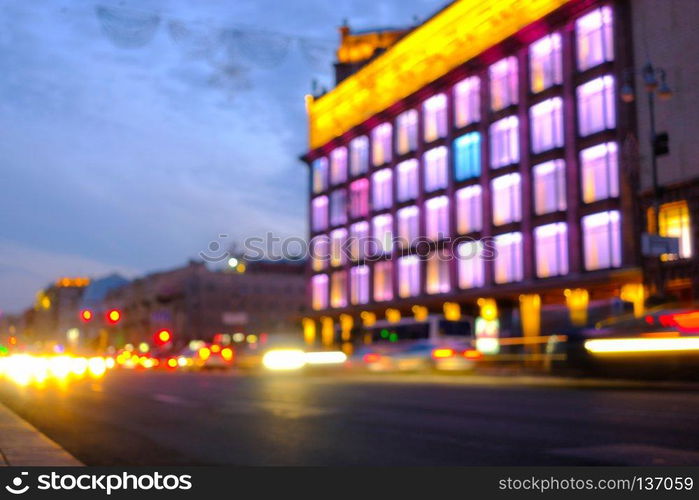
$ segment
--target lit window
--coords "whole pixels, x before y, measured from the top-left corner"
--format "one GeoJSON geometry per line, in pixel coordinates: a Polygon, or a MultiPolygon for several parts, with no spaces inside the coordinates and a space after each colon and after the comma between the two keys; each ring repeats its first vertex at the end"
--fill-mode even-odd
{"type": "Polygon", "coordinates": [[[329,246],[330,248],[328,235],[321,235],[314,237],[311,242],[312,269],[315,271],[320,271],[326,268],[329,258],[329,246]]]}
{"type": "Polygon", "coordinates": [[[370,240],[369,233],[369,224],[366,220],[350,225],[350,255],[353,260],[360,260],[365,258],[369,252],[369,244],[370,240]]]}
{"type": "Polygon", "coordinates": [[[473,185],[461,189],[456,192],[457,214],[457,230],[460,234],[464,234],[475,231],[480,231],[482,228],[482,189],[480,185],[473,185]]]}
{"type": "Polygon", "coordinates": [[[425,191],[429,192],[447,187],[448,181],[447,148],[444,145],[425,152],[423,157],[424,161],[425,191]]]}
{"type": "Polygon", "coordinates": [[[368,214],[369,208],[369,180],[365,178],[354,181],[350,185],[350,214],[352,218],[364,217],[368,214]]]}
{"type": "Polygon", "coordinates": [[[369,142],[367,136],[361,136],[354,139],[350,142],[350,172],[353,177],[365,173],[368,169],[369,142]]]}
{"type": "Polygon", "coordinates": [[[585,269],[594,270],[621,266],[621,259],[620,216],[618,211],[609,211],[589,215],[582,218],[582,225],[584,245],[584,257],[585,269]]]}
{"type": "Polygon", "coordinates": [[[567,227],[566,223],[552,223],[535,228],[536,262],[537,276],[541,278],[564,275],[568,273],[568,256],[567,233],[567,227]]]}
{"type": "Polygon", "coordinates": [[[332,273],[331,280],[331,284],[330,299],[331,307],[335,308],[346,307],[347,305],[347,274],[345,270],[332,273]]]}
{"type": "Polygon", "coordinates": [[[580,154],[581,162],[582,194],[584,203],[590,203],[594,201],[615,197],[619,195],[619,185],[618,162],[617,144],[613,142],[601,144],[582,150],[580,154]]]}
{"type": "Polygon", "coordinates": [[[315,160],[312,165],[313,175],[313,193],[319,193],[327,189],[328,185],[328,162],[327,158],[323,157],[315,160]]]}
{"type": "Polygon", "coordinates": [[[373,237],[375,248],[375,252],[378,254],[386,254],[391,252],[393,240],[392,217],[390,214],[383,214],[373,218],[372,221],[373,237]]]}
{"type": "Polygon", "coordinates": [[[379,166],[390,162],[392,158],[392,127],[390,123],[383,123],[372,130],[372,144],[373,148],[372,153],[372,162],[374,166],[379,166]]]}
{"type": "Polygon", "coordinates": [[[414,255],[398,258],[398,293],[401,298],[412,297],[416,296],[420,294],[420,260],[418,256],[414,255]]]}
{"type": "Polygon", "coordinates": [[[415,243],[419,236],[419,208],[416,206],[409,206],[401,209],[397,211],[397,233],[400,243],[403,248],[410,248],[415,243]]]}
{"type": "Polygon", "coordinates": [[[312,306],[313,310],[322,310],[328,308],[328,276],[325,274],[320,274],[312,277],[311,282],[312,306]]]}
{"type": "Polygon", "coordinates": [[[558,147],[562,147],[564,143],[563,130],[562,107],[562,99],[558,97],[546,100],[530,108],[531,134],[532,150],[535,154],[558,147]]]}
{"type": "Polygon", "coordinates": [[[449,237],[450,233],[449,226],[449,200],[447,196],[441,196],[430,199],[425,202],[426,218],[426,236],[434,241],[449,237]]]}
{"type": "Polygon", "coordinates": [[[333,191],[330,195],[330,224],[334,226],[343,224],[347,222],[347,194],[345,189],[340,189],[333,191]]]}
{"type": "Polygon", "coordinates": [[[546,162],[533,167],[533,185],[535,212],[538,215],[565,210],[567,206],[566,199],[565,172],[565,161],[560,159],[546,162]]]}
{"type": "Polygon", "coordinates": [[[587,82],[577,88],[578,116],[578,122],[579,132],[581,136],[586,136],[604,130],[616,127],[615,108],[615,100],[614,77],[607,75],[587,82]]]}
{"type": "MultiPolygon", "coordinates": [[[[659,220],[660,226],[659,235],[666,237],[679,238],[679,254],[665,254],[661,256],[662,260],[666,261],[692,257],[692,231],[688,206],[685,200],[660,205],[660,215],[659,220]]],[[[651,207],[648,215],[651,229],[655,228],[656,222],[653,216],[654,212],[651,207]]]]}
{"type": "Polygon", "coordinates": [[[461,181],[481,176],[481,147],[480,134],[477,132],[472,132],[457,138],[454,142],[455,166],[455,177],[457,181],[461,181]]]}
{"type": "Polygon", "coordinates": [[[312,200],[312,230],[317,231],[328,228],[328,196],[320,196],[312,200]]]}
{"type": "Polygon", "coordinates": [[[458,273],[459,287],[462,289],[468,289],[483,286],[485,273],[484,269],[483,252],[483,244],[479,241],[468,241],[458,245],[457,249],[458,255],[458,273]]]}
{"type": "Polygon", "coordinates": [[[330,262],[332,266],[336,267],[344,264],[346,260],[343,247],[347,238],[347,230],[343,228],[334,230],[330,234],[330,262]]]}
{"type": "Polygon", "coordinates": [[[490,66],[489,70],[491,98],[491,110],[496,111],[518,102],[518,85],[517,70],[518,66],[516,57],[512,56],[503,59],[490,66]]]}
{"type": "Polygon", "coordinates": [[[375,172],[372,176],[373,193],[372,194],[372,202],[373,210],[382,210],[388,208],[392,205],[392,170],[388,168],[375,172]]]}
{"type": "Polygon", "coordinates": [[[451,290],[450,267],[451,258],[445,252],[433,252],[428,257],[426,261],[426,283],[425,285],[426,293],[431,294],[447,293],[451,290]]]}
{"type": "Polygon", "coordinates": [[[493,123],[490,127],[490,140],[491,168],[497,168],[516,163],[519,161],[519,141],[518,134],[519,130],[518,123],[518,118],[515,116],[510,116],[493,123]]]}
{"type": "Polygon", "coordinates": [[[493,224],[497,226],[521,220],[521,177],[519,173],[513,173],[492,179],[491,183],[493,214],[493,224]]]}
{"type": "Polygon", "coordinates": [[[419,189],[418,159],[411,159],[402,162],[397,165],[397,197],[399,202],[410,200],[417,198],[419,189]]]}
{"type": "Polygon", "coordinates": [[[391,261],[379,261],[374,264],[374,300],[378,302],[393,300],[393,267],[391,261]]]}
{"type": "Polygon", "coordinates": [[[496,257],[494,263],[494,280],[498,284],[520,281],[523,279],[523,263],[522,234],[518,232],[499,235],[494,238],[495,242],[496,257]]]}
{"type": "Polygon", "coordinates": [[[418,136],[417,124],[418,120],[418,114],[416,110],[408,110],[397,116],[396,125],[397,129],[396,134],[396,149],[399,154],[404,154],[408,152],[413,151],[417,148],[418,136]]]}
{"type": "Polygon", "coordinates": [[[365,265],[350,268],[350,300],[353,305],[361,304],[365,304],[369,302],[369,284],[370,274],[369,267],[365,265]]]}
{"type": "Polygon", "coordinates": [[[579,18],[576,22],[576,32],[578,67],[581,71],[600,64],[604,62],[613,60],[612,12],[610,7],[604,6],[593,11],[586,15],[579,18]]]}
{"type": "Polygon", "coordinates": [[[455,122],[457,127],[462,127],[480,120],[480,79],[474,76],[465,79],[455,85],[454,90],[455,122]]]}
{"type": "Polygon", "coordinates": [[[424,132],[424,138],[427,143],[439,138],[445,137],[447,132],[447,99],[445,94],[438,94],[426,100],[423,104],[424,132]]]}
{"type": "Polygon", "coordinates": [[[531,90],[535,93],[542,91],[554,85],[562,83],[561,35],[557,33],[555,33],[544,37],[530,45],[529,50],[531,83],[531,90]]]}
{"type": "Polygon", "coordinates": [[[334,186],[347,180],[347,150],[344,146],[333,150],[330,155],[330,172],[331,182],[334,186]]]}

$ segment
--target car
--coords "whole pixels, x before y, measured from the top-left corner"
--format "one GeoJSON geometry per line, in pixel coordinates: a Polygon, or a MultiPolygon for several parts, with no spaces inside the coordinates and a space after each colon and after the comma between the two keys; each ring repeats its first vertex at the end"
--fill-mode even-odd
{"type": "Polygon", "coordinates": [[[371,372],[412,372],[432,370],[441,371],[469,371],[475,368],[477,361],[482,359],[482,354],[478,351],[468,342],[446,341],[432,341],[422,340],[391,344],[377,344],[360,349],[352,359],[352,367],[362,367],[371,372]]]}

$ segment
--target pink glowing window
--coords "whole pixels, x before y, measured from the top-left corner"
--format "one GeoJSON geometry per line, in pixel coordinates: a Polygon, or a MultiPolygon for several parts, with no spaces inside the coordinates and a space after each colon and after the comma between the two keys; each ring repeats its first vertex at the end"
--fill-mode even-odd
{"type": "Polygon", "coordinates": [[[347,272],[343,270],[334,272],[331,276],[330,295],[330,305],[334,308],[347,307],[347,272]]]}
{"type": "Polygon", "coordinates": [[[373,192],[372,195],[372,204],[373,210],[382,210],[388,208],[392,205],[392,173],[391,169],[387,168],[378,171],[372,175],[373,192]]]}
{"type": "Polygon", "coordinates": [[[370,272],[369,267],[365,265],[353,267],[350,270],[350,302],[354,305],[361,304],[365,304],[369,302],[369,286],[370,272]]]}
{"type": "Polygon", "coordinates": [[[416,296],[420,294],[420,258],[415,255],[409,255],[398,259],[398,293],[401,298],[412,297],[416,296]]]}
{"type": "Polygon", "coordinates": [[[319,235],[311,239],[311,245],[310,243],[311,253],[312,269],[315,271],[320,271],[326,268],[330,257],[330,241],[327,235],[319,235]]]}
{"type": "Polygon", "coordinates": [[[567,205],[566,200],[565,171],[565,164],[564,160],[557,159],[533,166],[533,188],[535,212],[538,215],[565,210],[567,205]]]}
{"type": "Polygon", "coordinates": [[[497,226],[521,220],[521,177],[519,173],[513,173],[495,178],[491,182],[492,202],[493,210],[493,224],[497,226]]]}
{"type": "Polygon", "coordinates": [[[429,255],[426,261],[426,277],[425,290],[427,294],[433,294],[448,293],[451,289],[450,265],[451,259],[449,255],[443,251],[435,251],[429,255]]]}
{"type": "Polygon", "coordinates": [[[329,295],[328,286],[328,276],[325,274],[320,274],[312,277],[311,282],[312,308],[315,310],[322,310],[328,308],[328,299],[329,295]]]}
{"type": "Polygon", "coordinates": [[[536,270],[538,278],[566,275],[569,269],[568,262],[567,223],[559,222],[536,227],[534,231],[535,241],[536,263],[536,270]]]}
{"type": "Polygon", "coordinates": [[[612,10],[608,5],[594,10],[578,19],[576,23],[577,56],[579,69],[584,70],[600,64],[604,62],[613,60],[613,27],[612,10]]]}
{"type": "Polygon", "coordinates": [[[462,127],[480,121],[480,79],[474,76],[465,79],[461,81],[454,86],[454,116],[456,127],[462,127]]]}
{"type": "Polygon", "coordinates": [[[610,211],[592,214],[582,218],[584,261],[586,270],[595,270],[621,266],[621,247],[620,224],[620,215],[618,211],[610,211]]]}
{"type": "Polygon", "coordinates": [[[354,181],[350,185],[350,214],[352,218],[358,218],[368,215],[369,209],[369,180],[365,178],[354,181]]]}
{"type": "Polygon", "coordinates": [[[416,206],[408,206],[397,211],[397,233],[400,243],[403,248],[410,248],[415,243],[419,236],[419,208],[416,206]]]}
{"type": "Polygon", "coordinates": [[[447,155],[448,149],[444,146],[440,146],[426,152],[423,156],[424,166],[424,184],[426,193],[447,187],[448,181],[448,170],[447,155]]]}
{"type": "Polygon", "coordinates": [[[496,111],[518,102],[518,66],[516,57],[512,56],[503,59],[491,65],[489,69],[491,100],[491,110],[496,111]]]}
{"type": "Polygon", "coordinates": [[[346,256],[343,247],[347,238],[347,230],[343,228],[334,230],[330,234],[330,264],[335,267],[345,264],[346,256]]]}
{"type": "Polygon", "coordinates": [[[383,123],[372,130],[372,162],[374,166],[379,166],[390,162],[392,158],[392,127],[390,123],[383,123]]]}
{"type": "Polygon", "coordinates": [[[615,90],[614,77],[607,75],[587,82],[577,88],[578,120],[579,135],[586,136],[606,129],[610,129],[616,127],[615,90]]]}
{"type": "Polygon", "coordinates": [[[558,147],[562,147],[564,143],[563,126],[562,99],[558,97],[540,102],[530,108],[531,138],[531,148],[534,153],[540,153],[558,147]]]}
{"type": "Polygon", "coordinates": [[[396,120],[396,149],[399,154],[404,154],[408,152],[413,151],[417,148],[418,136],[418,114],[417,110],[408,110],[399,115],[396,120]]]}
{"type": "Polygon", "coordinates": [[[521,232],[514,232],[499,235],[494,238],[495,244],[496,256],[494,262],[494,279],[495,283],[500,284],[519,281],[523,280],[523,259],[522,236],[521,232]]]}
{"type": "Polygon", "coordinates": [[[530,72],[531,81],[530,82],[532,92],[537,93],[555,85],[562,83],[561,35],[558,33],[554,33],[546,36],[531,44],[529,48],[530,72]]]}
{"type": "Polygon", "coordinates": [[[449,237],[450,233],[449,222],[449,198],[446,196],[440,196],[435,198],[430,199],[425,202],[426,226],[426,236],[431,239],[436,241],[445,238],[449,237]]]}
{"type": "Polygon", "coordinates": [[[372,237],[374,244],[374,253],[379,254],[387,254],[392,251],[393,241],[393,231],[392,224],[393,222],[391,214],[383,214],[374,217],[372,220],[372,237]]]}
{"type": "Polygon", "coordinates": [[[328,196],[320,196],[312,200],[312,230],[317,231],[328,228],[328,196]]]}
{"type": "Polygon", "coordinates": [[[391,261],[379,261],[374,264],[374,300],[378,302],[388,301],[393,299],[393,265],[391,261]]]}
{"type": "Polygon", "coordinates": [[[429,98],[423,103],[424,137],[425,141],[429,142],[446,136],[447,130],[447,98],[445,94],[438,94],[429,98]]]}
{"type": "Polygon", "coordinates": [[[347,222],[347,193],[345,189],[340,189],[333,191],[330,195],[330,224],[334,226],[343,224],[347,222]]]}
{"type": "Polygon", "coordinates": [[[457,248],[458,260],[458,280],[460,289],[468,289],[483,286],[485,281],[485,275],[483,255],[483,244],[479,241],[468,241],[460,244],[457,248]]]}
{"type": "Polygon", "coordinates": [[[589,203],[600,200],[619,196],[619,177],[617,144],[613,142],[608,142],[585,149],[580,152],[581,174],[581,185],[583,201],[589,203]]]}
{"type": "Polygon", "coordinates": [[[361,136],[354,139],[350,142],[350,156],[349,163],[350,175],[354,177],[366,172],[368,170],[369,148],[369,142],[367,136],[361,136]]]}
{"type": "Polygon", "coordinates": [[[347,148],[343,147],[340,147],[333,150],[330,155],[330,178],[331,184],[336,185],[345,182],[347,179],[347,148]]]}
{"type": "Polygon", "coordinates": [[[510,116],[493,123],[490,127],[490,152],[491,156],[490,161],[492,168],[498,168],[519,162],[519,134],[518,119],[516,116],[510,116]]]}
{"type": "Polygon", "coordinates": [[[327,189],[328,185],[328,162],[327,158],[323,157],[315,160],[312,165],[313,177],[313,193],[319,193],[327,189]]]}
{"type": "Polygon", "coordinates": [[[397,198],[399,202],[410,200],[417,198],[419,190],[419,186],[418,159],[409,159],[398,164],[396,168],[397,172],[397,198]]]}
{"type": "Polygon", "coordinates": [[[350,225],[350,240],[349,244],[350,256],[354,261],[363,259],[368,255],[370,243],[369,224],[366,220],[350,225]]]}
{"type": "Polygon", "coordinates": [[[480,231],[482,228],[482,189],[480,185],[473,185],[461,189],[456,192],[457,230],[460,234],[464,234],[475,231],[480,231]]]}

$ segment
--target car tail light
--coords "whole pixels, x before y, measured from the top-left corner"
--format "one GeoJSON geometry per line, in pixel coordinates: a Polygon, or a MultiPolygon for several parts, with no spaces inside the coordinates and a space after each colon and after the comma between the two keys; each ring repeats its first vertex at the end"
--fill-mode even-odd
{"type": "Polygon", "coordinates": [[[663,326],[673,326],[685,331],[695,331],[699,330],[699,311],[689,311],[691,312],[677,313],[660,316],[660,321],[663,326]]]}
{"type": "Polygon", "coordinates": [[[432,357],[436,359],[441,359],[453,357],[455,354],[454,350],[449,348],[437,348],[432,351],[432,357]]]}
{"type": "Polygon", "coordinates": [[[231,348],[226,347],[221,350],[221,354],[222,358],[226,361],[231,361],[233,357],[233,352],[231,348]]]}
{"type": "Polygon", "coordinates": [[[379,361],[381,357],[379,354],[373,353],[368,353],[364,355],[363,360],[364,362],[368,364],[370,363],[374,363],[379,361]]]}
{"type": "Polygon", "coordinates": [[[482,359],[483,355],[480,351],[473,349],[467,349],[469,350],[464,351],[463,355],[466,359],[475,360],[482,359]]]}

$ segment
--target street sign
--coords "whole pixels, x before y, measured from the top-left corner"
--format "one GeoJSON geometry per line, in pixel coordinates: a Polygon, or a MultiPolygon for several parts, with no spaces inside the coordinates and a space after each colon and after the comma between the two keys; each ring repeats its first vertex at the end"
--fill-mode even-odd
{"type": "Polygon", "coordinates": [[[665,237],[655,234],[644,233],[641,240],[642,252],[643,256],[651,256],[658,257],[665,254],[679,254],[679,238],[671,237],[665,237]]]}

